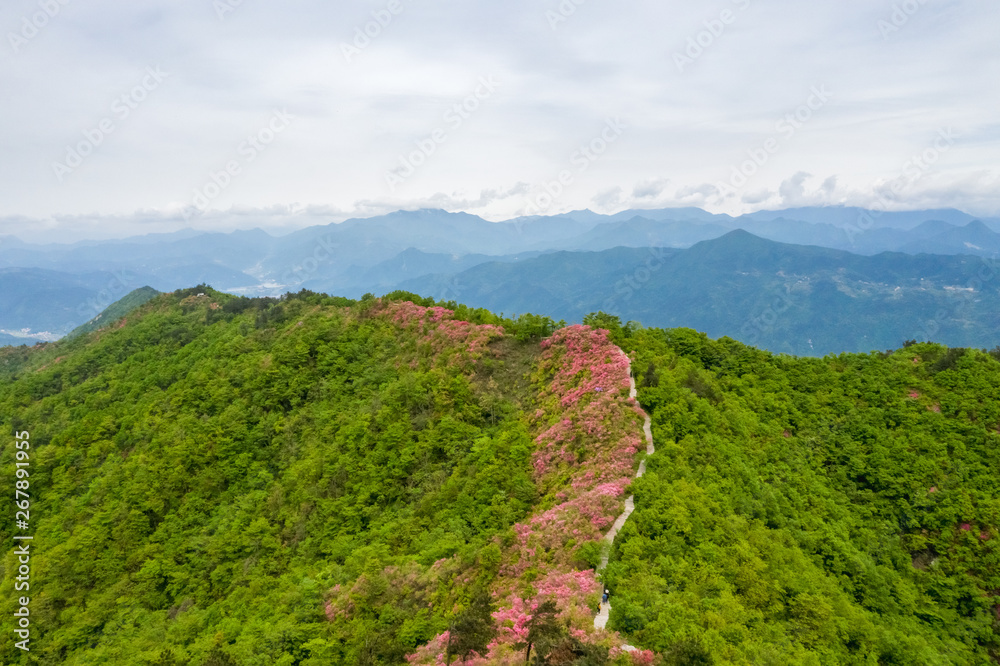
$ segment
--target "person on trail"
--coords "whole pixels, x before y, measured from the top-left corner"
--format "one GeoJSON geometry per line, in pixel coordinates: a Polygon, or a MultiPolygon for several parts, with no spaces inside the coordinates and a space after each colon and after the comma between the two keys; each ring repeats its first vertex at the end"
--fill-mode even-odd
{"type": "Polygon", "coordinates": [[[609,592],[606,588],[602,597],[602,604],[607,604],[609,599],[609,592]]]}

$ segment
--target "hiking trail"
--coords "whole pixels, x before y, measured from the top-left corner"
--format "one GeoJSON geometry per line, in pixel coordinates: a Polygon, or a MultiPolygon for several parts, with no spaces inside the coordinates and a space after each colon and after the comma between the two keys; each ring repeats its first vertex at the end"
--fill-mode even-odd
{"type": "MultiPolygon", "coordinates": [[[[634,495],[626,498],[624,512],[618,517],[605,537],[601,560],[597,570],[599,572],[604,570],[607,566],[611,547],[618,533],[634,510],[634,495]]],[[[594,623],[595,628],[603,630],[607,624],[612,603],[601,603],[600,611],[595,618],[594,623]]],[[[651,417],[644,412],[645,419],[643,429],[647,446],[647,457],[655,453],[651,429],[651,417]]],[[[628,366],[629,372],[630,388],[629,397],[633,399],[637,398],[637,389],[635,379],[631,374],[631,361],[628,366]]],[[[643,476],[646,468],[646,459],[643,459],[640,463],[636,476],[638,478],[643,476]]],[[[623,649],[627,651],[635,651],[635,647],[626,644],[623,649]]]]}

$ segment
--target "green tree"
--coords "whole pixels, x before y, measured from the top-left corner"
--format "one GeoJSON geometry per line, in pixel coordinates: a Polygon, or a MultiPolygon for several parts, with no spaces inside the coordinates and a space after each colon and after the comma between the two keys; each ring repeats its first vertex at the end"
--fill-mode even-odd
{"type": "Polygon", "coordinates": [[[487,589],[480,588],[475,593],[469,606],[457,615],[451,624],[446,652],[446,663],[450,664],[453,656],[458,656],[463,662],[474,652],[485,655],[487,646],[496,634],[496,629],[492,614],[496,609],[492,597],[487,589]]]}
{"type": "Polygon", "coordinates": [[[542,664],[549,652],[565,634],[564,628],[560,624],[558,620],[558,606],[554,600],[548,599],[538,605],[527,624],[528,632],[525,641],[518,644],[518,648],[525,649],[525,664],[530,663],[532,650],[536,648],[536,662],[542,664]]]}
{"type": "Polygon", "coordinates": [[[153,666],[182,666],[183,662],[176,657],[171,649],[167,648],[161,652],[156,662],[153,663],[153,666]]]}
{"type": "Polygon", "coordinates": [[[655,388],[659,386],[659,377],[656,372],[656,368],[654,363],[650,362],[643,378],[644,386],[648,388],[655,388]]]}
{"type": "Polygon", "coordinates": [[[215,646],[208,656],[203,666],[238,666],[238,663],[229,654],[222,650],[220,646],[215,646]]]}

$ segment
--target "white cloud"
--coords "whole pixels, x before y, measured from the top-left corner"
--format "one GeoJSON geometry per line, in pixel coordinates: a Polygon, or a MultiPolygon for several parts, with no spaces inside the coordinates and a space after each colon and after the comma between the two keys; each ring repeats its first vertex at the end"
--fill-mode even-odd
{"type": "MultiPolygon", "coordinates": [[[[794,203],[874,201],[876,185],[897,179],[907,158],[924,150],[942,128],[953,127],[962,137],[921,179],[904,187],[901,208],[954,206],[983,214],[1000,215],[995,172],[1000,136],[993,109],[1000,107],[1000,52],[995,47],[1000,11],[971,0],[927,4],[885,40],[878,27],[892,7],[858,0],[811,5],[785,0],[750,4],[692,67],[679,74],[671,56],[718,14],[719,7],[640,0],[631,4],[583,3],[554,32],[544,14],[559,2],[516,0],[501,5],[443,0],[432,4],[412,2],[349,64],[340,49],[384,2],[348,4],[293,0],[283,4],[243,2],[221,21],[205,0],[150,0],[138,4],[93,0],[69,5],[16,54],[1,42],[0,89],[6,90],[0,125],[0,180],[5,186],[0,215],[57,239],[65,228],[102,233],[101,219],[123,229],[178,228],[189,223],[177,214],[276,109],[286,108],[298,118],[211,203],[222,217],[202,216],[192,225],[244,219],[234,211],[325,208],[348,216],[422,204],[467,210],[495,220],[512,216],[571,163],[573,153],[596,137],[608,118],[622,118],[629,127],[604,156],[578,173],[549,213],[586,207],[702,205],[731,214],[794,203]],[[496,94],[454,132],[398,192],[388,190],[384,177],[402,153],[441,124],[447,110],[471,91],[482,76],[495,76],[502,84],[496,94]],[[721,203],[710,190],[776,132],[775,123],[823,84],[834,96],[759,169],[735,197],[721,203]],[[113,102],[140,82],[146,67],[159,65],[171,75],[60,184],[51,166],[110,114],[113,102]]],[[[36,0],[13,0],[0,7],[0,34],[17,29],[23,16],[37,10],[36,0]]],[[[304,220],[297,214],[277,214],[281,226],[304,220]]]]}
{"type": "Polygon", "coordinates": [[[632,196],[637,199],[653,199],[661,195],[670,181],[665,178],[658,178],[654,179],[649,179],[636,184],[633,190],[632,196]]]}
{"type": "Polygon", "coordinates": [[[804,172],[799,172],[782,182],[779,188],[779,193],[782,199],[783,204],[792,207],[802,205],[805,201],[805,182],[811,178],[811,174],[804,172]]]}
{"type": "Polygon", "coordinates": [[[624,192],[622,188],[616,186],[600,192],[592,198],[595,209],[600,212],[608,212],[618,210],[628,206],[623,206],[624,196],[624,192]]]}

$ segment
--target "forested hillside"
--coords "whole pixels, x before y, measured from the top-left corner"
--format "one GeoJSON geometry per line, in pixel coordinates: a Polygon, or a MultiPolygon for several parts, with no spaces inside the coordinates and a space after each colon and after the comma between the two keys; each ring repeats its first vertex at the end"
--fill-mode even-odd
{"type": "MultiPolygon", "coordinates": [[[[684,329],[645,329],[599,313],[575,327],[530,314],[513,319],[402,293],[356,301],[303,292],[278,299],[241,299],[203,286],[155,297],[118,322],[53,344],[0,350],[0,421],[9,433],[30,433],[28,492],[31,499],[31,652],[0,643],[0,661],[12,664],[270,665],[397,664],[548,664],[990,664],[1000,652],[1000,354],[914,343],[895,352],[802,359],[772,354],[684,329]],[[607,571],[598,575],[604,535],[634,491],[635,510],[614,542],[607,571]],[[651,413],[657,449],[641,479],[632,479],[643,454],[642,409],[651,413]],[[613,603],[608,631],[593,628],[602,586],[609,586],[613,603]],[[638,403],[628,397],[630,371],[639,383],[638,403]]],[[[18,559],[10,549],[2,556],[1,631],[13,635],[18,559]]],[[[5,445],[0,456],[6,492],[13,495],[16,451],[5,445]]],[[[0,524],[0,539],[25,533],[0,524]]]]}
{"type": "Polygon", "coordinates": [[[124,318],[130,313],[159,294],[157,291],[147,286],[132,291],[111,305],[91,320],[73,330],[69,335],[71,337],[93,332],[119,321],[124,318]]]}
{"type": "Polygon", "coordinates": [[[714,342],[690,330],[623,330],[606,318],[639,370],[639,400],[651,412],[658,453],[650,459],[647,475],[635,482],[636,510],[616,542],[608,576],[615,601],[609,626],[632,635],[634,642],[662,653],[668,663],[839,664],[988,664],[1000,657],[1000,354],[918,343],[894,352],[801,359],[767,354],[726,339],[714,342]]]}
{"type": "MultiPolygon", "coordinates": [[[[603,333],[575,326],[542,343],[557,325],[533,315],[505,321],[487,312],[416,305],[412,296],[354,302],[304,292],[281,300],[236,298],[200,287],[155,298],[119,324],[55,344],[5,351],[0,399],[5,429],[30,433],[31,559],[31,622],[35,632],[30,654],[5,641],[0,650],[4,663],[73,664],[398,664],[422,645],[465,656],[491,651],[519,659],[524,626],[540,602],[555,597],[547,617],[560,622],[541,639],[529,638],[537,654],[585,650],[607,663],[615,636],[585,634],[600,590],[592,569],[602,528],[615,517],[638,451],[634,409],[620,395],[628,387],[627,360],[603,333]]],[[[13,586],[18,559],[9,551],[4,558],[2,611],[7,634],[17,604],[13,586]]],[[[14,450],[5,446],[0,464],[12,477],[14,450]]],[[[11,543],[11,524],[1,534],[11,543]]]]}

